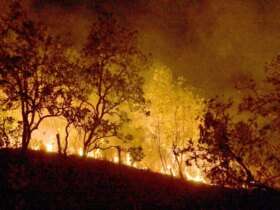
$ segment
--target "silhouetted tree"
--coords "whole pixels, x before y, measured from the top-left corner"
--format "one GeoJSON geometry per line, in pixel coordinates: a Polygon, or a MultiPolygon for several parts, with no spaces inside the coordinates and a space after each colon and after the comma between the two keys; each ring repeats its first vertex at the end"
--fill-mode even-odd
{"type": "Polygon", "coordinates": [[[73,81],[73,77],[68,77],[72,74],[69,72],[73,69],[65,57],[65,49],[66,43],[62,42],[58,37],[51,36],[43,25],[29,19],[21,5],[18,1],[12,1],[9,12],[1,16],[0,23],[0,72],[1,94],[1,105],[5,110],[20,109],[22,130],[21,135],[22,150],[26,151],[30,142],[32,133],[38,128],[42,121],[47,118],[61,115],[68,96],[70,96],[70,89],[64,84],[71,84],[73,81]]]}
{"type": "Polygon", "coordinates": [[[227,102],[222,102],[216,98],[208,101],[206,113],[202,119],[200,127],[200,137],[197,144],[193,141],[189,141],[186,147],[177,151],[188,155],[187,165],[196,164],[201,168],[212,183],[226,185],[236,187],[275,187],[279,187],[280,171],[279,134],[280,130],[279,123],[280,111],[279,107],[280,97],[279,93],[280,87],[280,59],[278,57],[266,66],[266,78],[261,87],[258,87],[255,81],[251,79],[238,84],[237,88],[242,90],[244,95],[241,101],[235,104],[232,100],[227,102]]]}
{"type": "Polygon", "coordinates": [[[97,148],[101,141],[107,138],[117,136],[118,129],[125,120],[122,108],[125,104],[132,109],[137,109],[144,104],[144,100],[142,88],[143,80],[140,74],[139,70],[145,66],[145,58],[137,46],[136,33],[122,26],[110,15],[106,14],[102,14],[99,18],[97,22],[93,24],[87,42],[83,51],[88,64],[84,72],[87,76],[86,82],[92,89],[86,101],[82,101],[79,107],[76,111],[76,116],[75,127],[79,129],[82,134],[82,138],[84,155],[97,148]]]}
{"type": "Polygon", "coordinates": [[[277,185],[279,188],[280,178],[280,152],[280,143],[279,139],[280,129],[280,96],[279,92],[280,88],[280,57],[279,55],[265,66],[265,72],[266,76],[264,81],[259,88],[258,84],[253,80],[249,80],[244,86],[244,83],[236,87],[243,91],[247,91],[242,101],[239,106],[239,112],[248,114],[251,121],[258,125],[259,135],[265,136],[267,144],[265,148],[265,152],[260,155],[264,157],[263,158],[261,163],[262,169],[258,171],[258,175],[263,183],[273,186],[277,185]]]}
{"type": "Polygon", "coordinates": [[[141,161],[144,157],[144,152],[142,147],[138,146],[139,147],[130,147],[128,150],[129,153],[131,158],[132,165],[136,162],[137,162],[141,161]]]}
{"type": "Polygon", "coordinates": [[[14,118],[9,116],[8,117],[4,116],[6,117],[1,117],[0,122],[0,148],[3,147],[7,148],[5,147],[13,146],[17,147],[19,143],[17,140],[18,136],[19,136],[20,128],[22,126],[18,125],[16,127],[15,123],[15,119],[14,118]]]}

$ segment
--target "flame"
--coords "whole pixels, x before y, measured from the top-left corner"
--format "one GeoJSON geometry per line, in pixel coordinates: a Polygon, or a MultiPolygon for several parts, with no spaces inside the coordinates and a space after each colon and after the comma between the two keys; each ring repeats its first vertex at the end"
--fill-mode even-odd
{"type": "Polygon", "coordinates": [[[115,155],[112,160],[112,162],[117,163],[119,162],[119,158],[115,155]]]}
{"type": "Polygon", "coordinates": [[[130,157],[129,153],[126,153],[125,155],[124,164],[128,166],[132,166],[131,158],[130,157]]]}
{"type": "Polygon", "coordinates": [[[87,157],[92,158],[96,157],[94,156],[94,152],[92,151],[88,153],[87,157]]]}
{"type": "Polygon", "coordinates": [[[31,147],[31,149],[36,151],[40,150],[40,146],[39,145],[35,145],[31,147]]]}
{"type": "MultiPolygon", "coordinates": [[[[185,167],[183,170],[183,176],[184,176],[186,180],[195,182],[199,183],[203,183],[207,184],[208,183],[203,175],[199,169],[195,167],[185,167]]],[[[156,170],[153,171],[157,172],[157,171],[163,174],[175,177],[179,177],[179,174],[177,170],[177,166],[175,162],[174,161],[170,161],[165,167],[161,166],[156,170]]],[[[100,149],[95,149],[97,150],[92,151],[87,154],[87,158],[102,159],[106,159],[110,161],[115,163],[119,163],[119,158],[117,153],[116,153],[112,156],[106,158],[103,153],[100,149]]],[[[136,162],[138,163],[133,162],[129,153],[125,153],[122,159],[122,164],[133,167],[141,169],[152,170],[154,170],[146,166],[141,166],[141,163],[136,162]]],[[[45,142],[43,148],[38,145],[40,144],[37,144],[31,145],[31,149],[35,150],[39,150],[43,149],[48,152],[56,152],[55,150],[54,143],[49,140],[46,144],[45,142]]],[[[74,148],[70,148],[69,150],[71,154],[76,154],[80,156],[84,156],[83,148],[79,146],[79,150],[75,150],[74,148]]]]}
{"type": "Polygon", "coordinates": [[[205,179],[202,175],[199,169],[197,168],[193,168],[192,170],[192,174],[189,170],[185,169],[185,173],[187,180],[201,183],[207,183],[205,179]]]}
{"type": "Polygon", "coordinates": [[[79,156],[83,156],[83,149],[81,148],[80,147],[78,152],[79,156]]]}
{"type": "MultiPolygon", "coordinates": [[[[203,175],[199,169],[195,167],[186,167],[183,172],[183,176],[184,176],[186,180],[195,182],[200,183],[208,184],[208,183],[203,175]]],[[[176,163],[171,161],[171,162],[166,165],[166,167],[162,166],[158,168],[158,171],[163,174],[175,177],[179,177],[179,174],[176,169],[177,168],[176,163]]],[[[101,150],[97,149],[97,150],[92,151],[87,154],[87,158],[102,159],[104,158],[110,161],[115,163],[119,163],[119,159],[118,154],[115,153],[115,154],[108,159],[108,157],[103,157],[103,154],[101,150]]],[[[122,164],[133,167],[146,170],[152,170],[152,169],[146,166],[141,166],[141,163],[135,163],[133,162],[129,153],[125,153],[124,157],[122,159],[122,164]]],[[[38,144],[31,145],[31,149],[36,151],[44,149],[45,151],[50,152],[56,152],[55,149],[54,145],[52,142],[48,141],[47,143],[43,144],[44,146],[43,148],[38,144]]],[[[77,150],[71,147],[71,154],[76,154],[80,156],[84,156],[83,148],[81,147],[77,150]]]]}
{"type": "MultiPolygon", "coordinates": [[[[198,168],[193,167],[191,168],[185,168],[184,171],[184,175],[186,179],[186,180],[195,182],[199,183],[203,183],[207,184],[208,183],[198,168]]],[[[176,172],[176,168],[175,163],[171,163],[166,165],[166,168],[162,167],[159,168],[159,172],[163,174],[175,177],[179,177],[179,176],[176,172]]],[[[130,166],[141,169],[149,170],[149,168],[145,166],[146,167],[141,167],[141,166],[135,163],[133,163],[129,153],[126,153],[122,162],[124,164],[128,166],[130,166]]],[[[87,158],[102,159],[102,153],[103,152],[98,149],[93,151],[92,151],[87,154],[87,158]]],[[[44,144],[44,147],[47,152],[55,152],[53,143],[49,142],[44,144]]],[[[115,163],[119,163],[119,158],[117,154],[115,154],[108,160],[115,163]]],[[[72,153],[75,154],[75,153],[79,155],[79,156],[83,156],[83,149],[79,147],[78,151],[74,152],[74,149],[72,153]]],[[[40,146],[36,144],[31,146],[31,149],[36,150],[41,150],[40,146]]]]}
{"type": "Polygon", "coordinates": [[[46,146],[46,151],[49,152],[54,152],[53,148],[53,144],[51,143],[46,143],[45,148],[46,146]]]}
{"type": "Polygon", "coordinates": [[[192,176],[190,174],[186,173],[187,179],[188,180],[196,182],[205,183],[206,183],[206,181],[203,176],[200,175],[192,176]]]}

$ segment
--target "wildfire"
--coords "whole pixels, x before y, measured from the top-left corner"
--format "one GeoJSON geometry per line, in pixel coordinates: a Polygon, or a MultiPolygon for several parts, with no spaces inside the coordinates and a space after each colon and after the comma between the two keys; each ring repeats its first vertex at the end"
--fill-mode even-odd
{"type": "Polygon", "coordinates": [[[133,166],[132,165],[131,159],[129,154],[128,152],[125,156],[124,164],[129,166],[133,166]]]}
{"type": "Polygon", "coordinates": [[[40,148],[39,145],[36,145],[32,147],[30,148],[37,151],[41,149],[40,148]]]}
{"type": "MultiPolygon", "coordinates": [[[[184,172],[185,178],[189,181],[197,182],[200,183],[204,183],[206,184],[207,182],[201,173],[199,169],[195,168],[189,169],[185,168],[184,172]]],[[[160,169],[160,173],[176,177],[177,176],[173,166],[170,164],[168,164],[166,169],[165,170],[162,166],[160,169]]],[[[122,163],[128,166],[132,166],[137,168],[141,168],[136,164],[132,164],[131,158],[129,154],[127,152],[124,157],[122,163]]],[[[102,158],[102,154],[100,150],[95,150],[97,151],[92,151],[86,156],[89,158],[101,159],[102,158]]],[[[55,152],[55,151],[53,143],[44,143],[44,147],[47,152],[55,152]]],[[[119,158],[116,153],[110,160],[110,161],[115,163],[119,163],[119,158]]],[[[83,156],[83,149],[79,148],[77,152],[78,156],[83,156]]],[[[40,147],[37,145],[35,145],[31,147],[31,149],[36,150],[40,150],[40,147]]],[[[145,170],[148,167],[144,167],[145,170]]]]}
{"type": "Polygon", "coordinates": [[[45,148],[46,146],[46,151],[49,152],[54,152],[53,144],[51,143],[46,143],[45,148]]]}
{"type": "Polygon", "coordinates": [[[87,157],[92,158],[96,157],[94,156],[94,152],[92,151],[93,152],[89,152],[87,157]]]}
{"type": "Polygon", "coordinates": [[[188,173],[186,173],[187,179],[188,180],[196,182],[205,183],[206,183],[206,181],[203,176],[199,175],[197,175],[193,176],[188,173]]]}
{"type": "Polygon", "coordinates": [[[112,160],[114,163],[118,163],[119,161],[118,157],[116,156],[114,156],[112,160]]]}
{"type": "MultiPolygon", "coordinates": [[[[97,150],[92,151],[87,154],[87,158],[101,159],[105,159],[115,163],[120,163],[120,162],[125,165],[141,169],[147,169],[150,167],[141,167],[141,163],[139,163],[133,162],[129,153],[125,153],[124,156],[119,159],[120,158],[117,153],[116,153],[109,157],[104,156],[103,152],[101,150],[97,149],[97,150]]],[[[183,172],[183,176],[184,176],[186,180],[201,183],[206,183],[207,185],[207,182],[201,172],[198,168],[191,168],[187,167],[189,168],[184,168],[183,172]]],[[[163,166],[159,167],[159,169],[160,173],[165,174],[170,176],[179,177],[179,173],[176,169],[176,164],[172,161],[164,167],[163,166]]],[[[42,147],[37,144],[31,145],[31,149],[35,150],[39,150],[43,149],[47,152],[56,152],[55,148],[54,143],[49,140],[45,144],[44,142],[43,147],[42,147]]],[[[80,156],[84,156],[83,148],[80,147],[78,150],[71,148],[71,154],[76,154],[80,156]]]]}
{"type": "Polygon", "coordinates": [[[185,168],[185,173],[187,180],[201,183],[207,183],[205,179],[202,175],[199,169],[195,168],[193,170],[192,168],[192,173],[186,169],[185,168]]]}
{"type": "Polygon", "coordinates": [[[83,149],[81,148],[80,147],[78,152],[79,156],[83,156],[83,149]]]}

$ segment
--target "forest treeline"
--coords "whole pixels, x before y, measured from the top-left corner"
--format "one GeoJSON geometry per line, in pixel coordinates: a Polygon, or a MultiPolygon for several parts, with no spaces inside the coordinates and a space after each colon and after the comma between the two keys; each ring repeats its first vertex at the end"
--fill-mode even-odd
{"type": "Polygon", "coordinates": [[[86,41],[81,49],[76,49],[68,38],[51,32],[45,24],[31,19],[18,1],[13,1],[6,13],[1,14],[0,25],[0,82],[1,96],[0,147],[20,147],[24,154],[34,140],[34,135],[48,119],[63,119],[63,132],[56,134],[56,138],[58,153],[67,156],[71,144],[78,142],[85,157],[92,151],[104,151],[113,149],[118,155],[118,161],[122,162],[122,154],[127,153],[133,162],[145,162],[147,166],[161,172],[187,179],[190,176],[203,176],[207,183],[233,187],[279,187],[280,179],[280,154],[279,150],[280,112],[280,57],[275,58],[265,68],[266,77],[260,85],[252,79],[241,81],[236,86],[236,90],[242,92],[242,98],[223,100],[218,97],[205,100],[195,95],[195,91],[188,87],[184,78],[173,78],[170,72],[164,67],[153,64],[150,58],[142,52],[139,46],[137,32],[119,23],[113,15],[101,10],[92,25],[86,41]],[[149,158],[149,164],[143,160],[149,158]]]}

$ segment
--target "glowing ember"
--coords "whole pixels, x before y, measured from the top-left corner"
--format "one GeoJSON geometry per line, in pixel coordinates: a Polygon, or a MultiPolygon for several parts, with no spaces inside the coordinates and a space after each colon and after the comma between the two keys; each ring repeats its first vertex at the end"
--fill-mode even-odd
{"type": "Polygon", "coordinates": [[[83,156],[83,149],[81,148],[80,147],[78,152],[79,156],[83,156]]]}
{"type": "Polygon", "coordinates": [[[46,146],[46,151],[49,152],[53,152],[54,150],[53,151],[53,147],[52,143],[48,143],[44,146],[46,146]]]}
{"type": "Polygon", "coordinates": [[[198,176],[191,176],[188,174],[186,174],[188,180],[196,182],[206,183],[205,179],[201,176],[197,175],[198,176]]]}
{"type": "Polygon", "coordinates": [[[201,174],[198,169],[194,172],[196,172],[195,175],[191,174],[187,171],[185,171],[186,176],[187,180],[196,182],[207,183],[203,176],[201,174]]]}
{"type": "Polygon", "coordinates": [[[118,163],[119,161],[117,156],[114,156],[112,162],[118,163]]]}
{"type": "Polygon", "coordinates": [[[31,149],[36,151],[40,150],[40,147],[37,145],[33,146],[32,145],[31,149]]]}
{"type": "Polygon", "coordinates": [[[87,157],[92,158],[94,158],[94,154],[93,151],[91,152],[89,152],[87,156],[87,157]]]}
{"type": "MultiPolygon", "coordinates": [[[[187,180],[195,182],[203,183],[207,184],[207,182],[201,173],[201,171],[197,168],[185,168],[184,171],[184,175],[183,175],[187,180]]],[[[176,171],[176,166],[173,164],[167,164],[166,168],[162,167],[159,168],[160,173],[165,174],[170,176],[174,176],[179,177],[179,175],[176,171]]],[[[123,164],[141,169],[148,169],[148,167],[142,167],[137,164],[133,164],[129,153],[126,153],[124,157],[122,162],[123,164]]],[[[98,149],[88,153],[87,156],[89,158],[102,159],[102,153],[103,152],[98,149]]],[[[55,152],[54,144],[49,142],[44,144],[45,150],[48,152],[55,152]]],[[[78,154],[79,156],[83,156],[83,149],[79,147],[78,151],[72,150],[72,154],[78,154]]],[[[115,163],[119,163],[119,158],[117,154],[116,154],[109,160],[115,163]]],[[[41,150],[40,146],[36,144],[36,145],[31,146],[31,149],[36,150],[41,150]]]]}
{"type": "Polygon", "coordinates": [[[124,160],[125,165],[131,166],[132,165],[129,153],[128,152],[125,156],[125,162],[124,160]]]}

